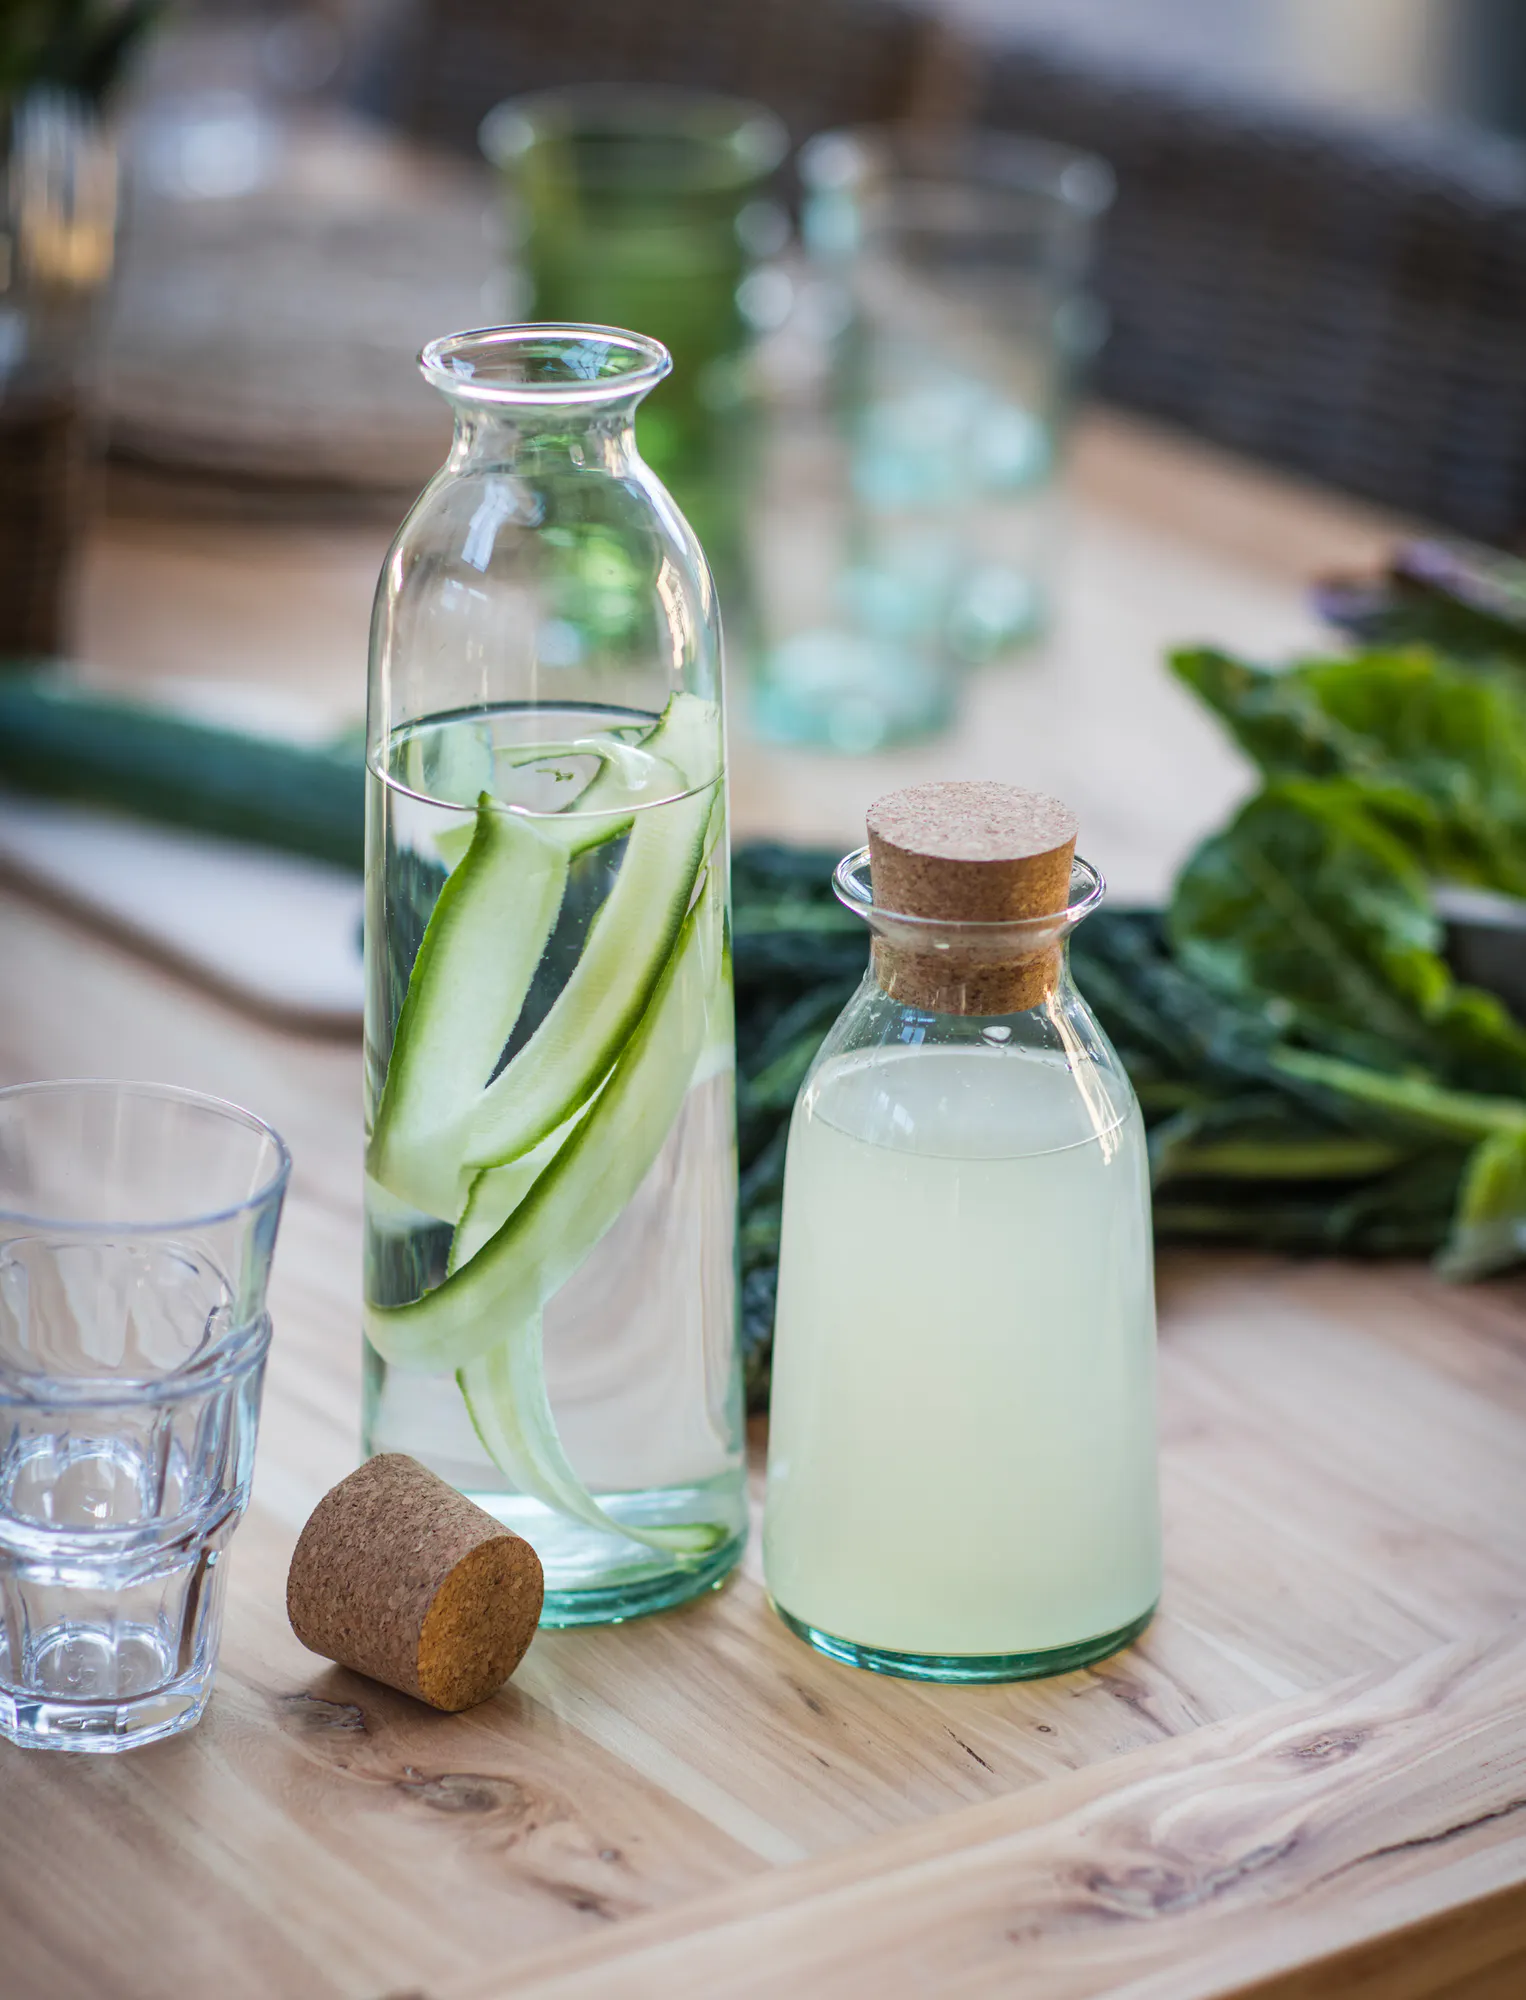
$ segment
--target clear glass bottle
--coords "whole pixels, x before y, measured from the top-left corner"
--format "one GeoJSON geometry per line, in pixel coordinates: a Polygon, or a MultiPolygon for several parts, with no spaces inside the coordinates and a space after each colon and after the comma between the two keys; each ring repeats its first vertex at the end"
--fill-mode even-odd
{"type": "Polygon", "coordinates": [[[873,900],[866,847],[838,867],[837,894],[874,932],[872,968],[823,1045],[796,1104],[786,1165],[763,1554],[769,1594],[788,1625],[822,1652],[878,1671],[937,1681],[997,1681],[1065,1671],[1117,1650],[1149,1622],[1160,1588],[1150,1201],[1142,1117],[1127,1075],[1069,975],[1064,941],[1104,894],[1100,876],[1075,859],[1066,908],[1034,920],[974,921],[894,914],[873,900]]]}
{"type": "Polygon", "coordinates": [[[670,365],[660,344],[616,329],[531,325],[456,335],[425,348],[422,372],[453,406],[451,455],[399,530],[377,590],[368,730],[365,1449],[409,1451],[534,1543],[547,1570],[545,1623],[568,1624],[622,1618],[689,1598],[735,1564],[745,1531],[735,1269],[735,1146],[721,651],[713,587],[699,544],[634,447],[635,407],[670,365]]]}

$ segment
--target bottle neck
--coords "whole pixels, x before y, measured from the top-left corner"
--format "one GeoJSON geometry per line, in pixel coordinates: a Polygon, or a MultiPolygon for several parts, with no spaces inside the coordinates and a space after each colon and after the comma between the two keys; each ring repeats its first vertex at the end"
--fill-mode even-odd
{"type": "MultiPolygon", "coordinates": [[[[907,903],[927,902],[916,865],[901,870],[906,879],[897,884],[893,866],[884,904],[876,901],[870,881],[871,850],[867,846],[845,857],[834,872],[834,889],[842,905],[865,920],[872,932],[871,978],[892,1002],[933,1013],[987,1017],[1046,1008],[1068,984],[1068,939],[1078,924],[1094,909],[1105,891],[1101,875],[1088,863],[1053,850],[1058,860],[1068,860],[1071,894],[1062,904],[1056,884],[1041,885],[1040,914],[992,918],[977,914],[926,914],[896,906],[889,898],[899,893],[907,903]]],[[[965,817],[979,826],[977,808],[986,802],[977,796],[965,817]]],[[[916,792],[891,796],[917,804],[916,792]]],[[[1057,803],[1020,795],[1043,808],[1057,803]]],[[[881,831],[881,851],[892,845],[881,831]]]]}
{"type": "Polygon", "coordinates": [[[598,404],[586,409],[564,403],[542,407],[527,405],[502,406],[453,398],[454,433],[447,469],[452,472],[489,469],[509,474],[561,469],[588,470],[626,477],[638,463],[634,427],[636,401],[598,404]]]}
{"type": "Polygon", "coordinates": [[[1053,941],[1034,951],[1016,956],[991,956],[988,950],[961,951],[958,947],[919,953],[877,935],[871,947],[871,971],[882,992],[895,1003],[934,1013],[968,1016],[1003,1016],[1043,1006],[1068,978],[1068,943],[1053,941]]]}

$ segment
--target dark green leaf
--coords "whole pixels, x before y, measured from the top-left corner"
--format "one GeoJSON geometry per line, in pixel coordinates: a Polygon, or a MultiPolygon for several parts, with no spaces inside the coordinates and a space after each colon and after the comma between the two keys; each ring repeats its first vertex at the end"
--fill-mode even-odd
{"type": "Polygon", "coordinates": [[[1526,895],[1526,702],[1518,677],[1476,672],[1424,650],[1366,654],[1350,659],[1308,662],[1278,673],[1253,666],[1208,648],[1175,654],[1173,669],[1224,721],[1267,776],[1336,776],[1350,779],[1370,812],[1410,845],[1432,874],[1526,895]]]}
{"type": "Polygon", "coordinates": [[[1366,1179],[1404,1163],[1416,1148],[1392,1136],[1365,1135],[1335,1128],[1307,1113],[1294,1101],[1266,1091],[1218,1100],[1181,1112],[1150,1130],[1151,1169],[1157,1187],[1182,1179],[1277,1182],[1346,1181],[1366,1179]]]}
{"type": "Polygon", "coordinates": [[[1399,549],[1386,578],[1325,580],[1315,589],[1316,602],[1326,619],[1368,645],[1389,646],[1421,643],[1458,657],[1507,663],[1526,661],[1526,564],[1501,552],[1476,546],[1418,542],[1399,549]]]}
{"type": "Polygon", "coordinates": [[[1449,1090],[1426,1076],[1380,1071],[1311,1051],[1281,1048],[1274,1056],[1274,1067],[1288,1079],[1315,1085],[1333,1096],[1345,1098],[1351,1109],[1382,1129],[1469,1144],[1502,1132],[1513,1133],[1526,1127],[1526,1105],[1520,1099],[1449,1090]]]}
{"type": "Polygon", "coordinates": [[[1224,997],[1259,1011],[1281,1035],[1380,1070],[1433,1069],[1449,1084],[1472,1090],[1526,1096],[1526,1033],[1494,997],[1456,983],[1440,954],[1441,933],[1423,871],[1409,850],[1368,811],[1359,789],[1342,780],[1275,779],[1223,831],[1200,846],[1178,878],[1168,924],[1182,966],[1224,997]]]}
{"type": "Polygon", "coordinates": [[[1464,1171],[1450,1233],[1436,1263],[1444,1275],[1460,1279],[1478,1278],[1516,1263],[1526,1251],[1526,1123],[1520,1129],[1498,1131],[1475,1148],[1464,1171]]]}

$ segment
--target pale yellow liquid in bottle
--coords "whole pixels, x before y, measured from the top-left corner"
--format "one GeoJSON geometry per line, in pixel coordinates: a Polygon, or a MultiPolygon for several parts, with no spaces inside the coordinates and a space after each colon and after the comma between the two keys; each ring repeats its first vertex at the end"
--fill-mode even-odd
{"type": "Polygon", "coordinates": [[[862,1647],[918,1656],[1029,1655],[1070,1647],[1130,1625],[1154,1605],[1160,1584],[1154,1381],[1155,1328],[1145,1146],[1139,1108],[1118,1083],[1037,1052],[912,1047],[857,1052],[824,1063],[796,1111],[789,1144],[775,1341],[764,1556],[769,1593],[797,1621],[862,1647]]]}

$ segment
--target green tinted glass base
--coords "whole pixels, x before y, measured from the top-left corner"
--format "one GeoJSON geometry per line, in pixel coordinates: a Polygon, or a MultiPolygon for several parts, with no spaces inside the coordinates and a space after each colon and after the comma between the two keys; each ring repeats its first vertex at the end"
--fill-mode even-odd
{"type": "Polygon", "coordinates": [[[715,1549],[702,1563],[606,1586],[561,1591],[547,1590],[540,1620],[542,1628],[560,1628],[596,1624],[612,1624],[670,1609],[719,1586],[738,1562],[745,1546],[745,1534],[739,1534],[715,1549]]]}
{"type": "Polygon", "coordinates": [[[1154,1603],[1136,1619],[1115,1630],[1067,1646],[1038,1652],[984,1655],[927,1655],[903,1653],[864,1646],[829,1634],[798,1620],[771,1598],[775,1612],[792,1632],[823,1654],[844,1663],[886,1675],[940,1683],[977,1684],[1041,1678],[1066,1673],[1101,1660],[1128,1645],[1143,1633],[1156,1612],[1154,1603]]]}

